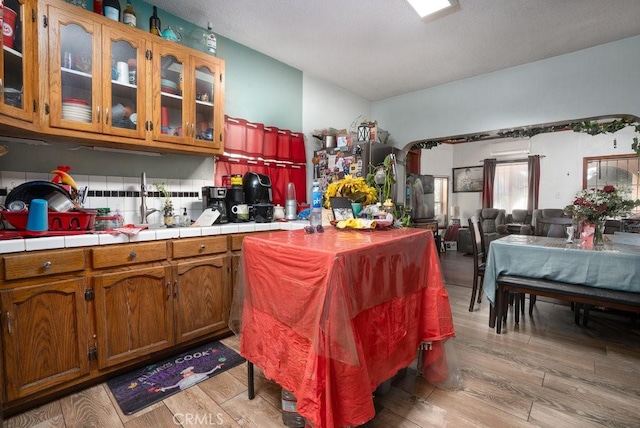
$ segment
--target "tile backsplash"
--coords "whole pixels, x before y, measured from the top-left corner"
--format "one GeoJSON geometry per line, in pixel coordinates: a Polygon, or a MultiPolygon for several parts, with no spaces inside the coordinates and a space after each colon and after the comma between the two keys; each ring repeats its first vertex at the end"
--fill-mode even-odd
{"type": "MultiPolygon", "coordinates": [[[[141,188],[140,177],[101,176],[72,174],[79,188],[88,186],[88,196],[85,202],[85,208],[110,208],[112,213],[118,210],[124,217],[126,223],[140,223],[140,216],[139,211],[141,202],[140,193],[141,188]]],[[[149,196],[147,198],[147,208],[162,209],[163,199],[153,185],[163,183],[170,193],[174,208],[174,214],[181,214],[185,208],[192,219],[196,219],[202,212],[202,204],[201,187],[206,186],[214,186],[214,180],[190,179],[170,179],[158,177],[151,177],[147,174],[147,188],[149,196]]],[[[0,171],[0,203],[4,204],[7,194],[14,188],[21,184],[31,181],[39,180],[52,181],[54,174],[12,171],[0,171]]],[[[161,223],[161,213],[156,212],[148,216],[148,224],[161,223]]]]}

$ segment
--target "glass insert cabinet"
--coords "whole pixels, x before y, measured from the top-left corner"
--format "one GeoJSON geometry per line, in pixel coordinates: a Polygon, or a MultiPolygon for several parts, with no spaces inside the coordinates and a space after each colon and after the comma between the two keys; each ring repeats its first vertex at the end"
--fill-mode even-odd
{"type": "Polygon", "coordinates": [[[46,62],[44,79],[48,79],[47,85],[40,84],[40,89],[45,93],[43,117],[47,127],[53,130],[69,130],[127,138],[127,142],[138,140],[140,144],[167,149],[188,150],[201,153],[221,151],[224,125],[224,90],[223,85],[224,61],[140,30],[116,23],[93,13],[56,0],[39,0],[38,6],[43,12],[40,31],[46,32],[45,45],[40,47],[39,59],[46,62]]]}
{"type": "Polygon", "coordinates": [[[34,97],[34,83],[29,78],[34,72],[33,49],[25,49],[25,46],[34,46],[33,29],[29,2],[24,0],[5,0],[3,10],[4,21],[3,30],[4,35],[0,39],[2,46],[0,50],[0,113],[12,117],[32,122],[34,114],[34,107],[31,101],[34,97]]]}

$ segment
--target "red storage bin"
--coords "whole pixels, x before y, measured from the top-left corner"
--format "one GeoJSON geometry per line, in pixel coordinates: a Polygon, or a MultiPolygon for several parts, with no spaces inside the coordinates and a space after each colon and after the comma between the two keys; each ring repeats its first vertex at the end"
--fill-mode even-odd
{"type": "Polygon", "coordinates": [[[291,160],[296,163],[306,163],[306,155],[304,141],[304,135],[301,133],[295,133],[291,132],[291,160]]]}
{"type": "Polygon", "coordinates": [[[246,122],[246,140],[245,155],[252,157],[258,157],[262,156],[264,140],[265,128],[264,124],[259,123],[255,123],[246,122]]]}
{"type": "Polygon", "coordinates": [[[276,159],[277,157],[278,128],[272,127],[264,127],[264,139],[262,153],[262,157],[266,159],[276,159]]]}

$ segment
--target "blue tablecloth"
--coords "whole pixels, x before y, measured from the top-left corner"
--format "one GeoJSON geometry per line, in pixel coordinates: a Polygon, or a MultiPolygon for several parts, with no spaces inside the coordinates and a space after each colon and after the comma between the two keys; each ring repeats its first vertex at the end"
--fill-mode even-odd
{"type": "Polygon", "coordinates": [[[588,286],[634,292],[640,292],[640,247],[618,244],[607,243],[602,247],[583,247],[576,243],[566,243],[564,239],[522,235],[510,235],[491,242],[489,251],[483,284],[483,288],[490,301],[494,304],[497,277],[502,274],[545,279],[588,286]]]}

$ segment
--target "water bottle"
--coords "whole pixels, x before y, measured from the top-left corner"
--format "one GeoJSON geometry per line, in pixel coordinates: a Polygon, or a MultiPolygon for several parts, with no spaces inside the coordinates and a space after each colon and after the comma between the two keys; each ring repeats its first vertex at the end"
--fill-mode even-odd
{"type": "Polygon", "coordinates": [[[322,224],[322,193],[320,187],[319,182],[314,180],[312,186],[311,198],[312,200],[309,219],[311,227],[315,227],[322,224]]]}
{"type": "Polygon", "coordinates": [[[282,413],[282,419],[285,426],[292,428],[301,428],[305,427],[305,420],[301,415],[297,413],[297,401],[293,393],[283,388],[282,389],[281,393],[282,413]]]}

